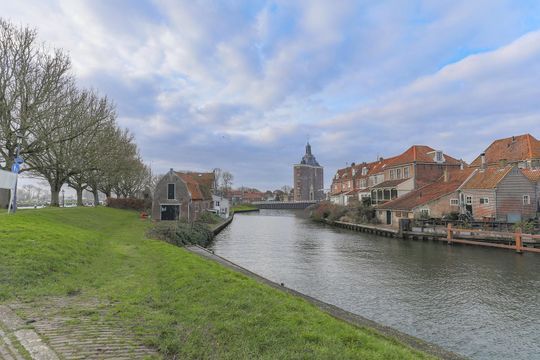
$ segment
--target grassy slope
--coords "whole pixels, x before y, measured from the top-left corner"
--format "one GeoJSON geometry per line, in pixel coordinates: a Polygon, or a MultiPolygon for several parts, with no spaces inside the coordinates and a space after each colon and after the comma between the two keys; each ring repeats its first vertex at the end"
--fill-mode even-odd
{"type": "Polygon", "coordinates": [[[111,303],[110,316],[120,317],[127,327],[132,328],[146,344],[157,347],[165,357],[196,358],[326,358],[405,359],[426,357],[395,342],[381,337],[368,330],[356,328],[333,318],[300,299],[287,295],[190,253],[184,250],[162,242],[145,239],[143,234],[147,224],[140,221],[135,213],[105,208],[72,208],[20,211],[16,216],[0,216],[0,302],[19,298],[25,300],[48,295],[73,295],[97,297],[111,303]]]}
{"type": "Polygon", "coordinates": [[[234,213],[235,210],[236,212],[241,211],[257,210],[258,209],[257,207],[250,204],[236,204],[238,205],[234,205],[231,209],[234,213]]]}

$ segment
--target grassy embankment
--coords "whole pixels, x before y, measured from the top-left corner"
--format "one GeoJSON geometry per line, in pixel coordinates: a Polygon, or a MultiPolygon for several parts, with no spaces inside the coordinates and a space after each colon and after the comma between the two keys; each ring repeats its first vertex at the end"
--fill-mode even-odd
{"type": "Polygon", "coordinates": [[[310,358],[407,359],[428,357],[391,340],[384,338],[366,329],[356,328],[335,319],[302,300],[266,286],[180,248],[161,241],[145,239],[144,233],[149,224],[138,219],[138,215],[133,212],[103,208],[72,208],[19,211],[15,216],[0,216],[0,301],[30,300],[46,296],[75,296],[97,298],[109,304],[108,314],[121,319],[121,323],[136,333],[145,344],[156,347],[166,358],[310,358]]]}
{"type": "Polygon", "coordinates": [[[235,205],[231,208],[232,212],[245,212],[254,211],[258,210],[258,208],[250,204],[238,204],[236,205],[235,205]]]}

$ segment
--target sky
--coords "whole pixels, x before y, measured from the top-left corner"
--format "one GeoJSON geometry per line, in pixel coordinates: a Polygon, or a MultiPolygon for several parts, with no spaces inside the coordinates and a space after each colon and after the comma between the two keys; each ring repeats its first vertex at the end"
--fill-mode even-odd
{"type": "Polygon", "coordinates": [[[325,187],[329,187],[334,172],[352,162],[369,161],[398,154],[414,144],[424,144],[470,162],[495,139],[527,133],[540,138],[540,2],[511,0],[363,1],[195,1],[156,0],[152,1],[0,0],[0,16],[15,23],[37,28],[40,40],[70,53],[79,86],[97,89],[117,104],[119,125],[129,128],[135,136],[143,158],[155,173],[165,173],[168,169],[206,171],[217,167],[234,173],[234,186],[248,186],[266,190],[292,184],[292,165],[300,161],[308,138],[319,163],[325,167],[325,187]]]}

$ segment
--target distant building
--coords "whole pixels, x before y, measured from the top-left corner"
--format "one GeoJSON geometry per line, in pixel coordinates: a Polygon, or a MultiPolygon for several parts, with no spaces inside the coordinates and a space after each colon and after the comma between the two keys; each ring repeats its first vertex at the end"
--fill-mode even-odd
{"type": "Polygon", "coordinates": [[[315,157],[311,151],[311,146],[308,141],[306,148],[306,152],[299,164],[294,165],[294,200],[297,201],[323,200],[325,197],[324,190],[324,180],[323,167],[319,165],[315,157]]]}

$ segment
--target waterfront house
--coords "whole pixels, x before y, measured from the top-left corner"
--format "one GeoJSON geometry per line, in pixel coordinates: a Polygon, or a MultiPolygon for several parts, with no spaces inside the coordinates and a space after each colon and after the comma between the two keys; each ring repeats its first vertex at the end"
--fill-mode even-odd
{"type": "Polygon", "coordinates": [[[230,205],[229,200],[225,197],[218,195],[213,194],[212,197],[212,210],[218,215],[223,218],[228,218],[230,213],[230,205]]]}
{"type": "Polygon", "coordinates": [[[495,140],[489,147],[472,162],[470,166],[474,168],[482,168],[483,162],[485,167],[503,167],[509,165],[515,165],[521,168],[540,169],[540,141],[530,134],[516,136],[495,140]]]}
{"type": "Polygon", "coordinates": [[[522,171],[526,177],[536,185],[537,208],[537,213],[540,212],[540,169],[523,169],[522,171]]]}
{"type": "Polygon", "coordinates": [[[214,173],[184,172],[175,172],[172,168],[170,171],[162,177],[156,186],[154,193],[152,208],[152,219],[157,220],[175,220],[184,219],[190,221],[196,220],[203,212],[212,208],[212,193],[215,182],[215,178],[214,173]]]}
{"type": "Polygon", "coordinates": [[[403,218],[407,219],[422,218],[440,218],[446,215],[460,212],[458,189],[474,170],[465,168],[461,169],[446,170],[441,177],[434,182],[421,187],[395,199],[377,206],[376,214],[378,219],[381,223],[395,227],[399,227],[399,220],[403,218]]]}
{"type": "Polygon", "coordinates": [[[412,191],[435,181],[442,176],[444,171],[451,171],[462,167],[462,162],[452,157],[440,150],[436,150],[426,145],[413,145],[403,153],[387,161],[384,167],[384,181],[372,188],[371,197],[373,204],[381,204],[400,197],[412,191]]]}
{"type": "Polygon", "coordinates": [[[330,191],[330,199],[332,203],[345,206],[348,205],[348,198],[347,194],[354,189],[352,170],[353,166],[340,169],[338,169],[333,179],[330,191]]]}
{"type": "Polygon", "coordinates": [[[475,220],[488,221],[494,220],[512,223],[536,217],[537,206],[537,185],[526,176],[518,165],[501,167],[482,167],[475,169],[471,176],[459,189],[461,212],[470,213],[475,220]]]}

